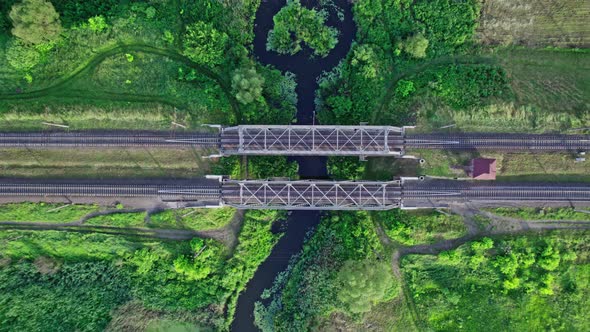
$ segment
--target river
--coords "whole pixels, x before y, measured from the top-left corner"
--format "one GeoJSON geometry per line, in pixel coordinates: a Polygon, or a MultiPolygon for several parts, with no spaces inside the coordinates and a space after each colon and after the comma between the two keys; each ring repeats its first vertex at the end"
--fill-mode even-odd
{"type": "MultiPolygon", "coordinates": [[[[273,16],[285,5],[285,1],[262,1],[256,15],[255,26],[254,55],[261,64],[270,64],[283,71],[289,71],[295,74],[298,83],[296,91],[298,95],[297,114],[297,125],[308,125],[317,123],[314,119],[314,104],[315,92],[318,87],[316,79],[324,71],[329,71],[335,66],[347,55],[357,29],[352,18],[351,3],[347,0],[332,0],[331,3],[339,7],[344,15],[344,20],[340,21],[334,10],[330,10],[330,15],[326,24],[337,28],[339,32],[338,45],[324,58],[312,58],[310,49],[306,48],[293,56],[283,55],[266,50],[266,43],[268,32],[273,28],[273,16]]],[[[239,297],[231,331],[242,332],[259,331],[254,324],[254,302],[259,301],[263,290],[271,287],[277,274],[287,268],[290,258],[301,250],[306,233],[318,224],[320,220],[320,211],[292,211],[285,225],[281,227],[284,234],[272,251],[267,260],[260,265],[254,276],[248,283],[246,289],[239,297]]],[[[326,157],[299,157],[293,159],[299,163],[299,174],[302,179],[311,178],[327,178],[326,157]]],[[[311,7],[318,2],[302,0],[302,4],[307,7],[311,7]]]]}

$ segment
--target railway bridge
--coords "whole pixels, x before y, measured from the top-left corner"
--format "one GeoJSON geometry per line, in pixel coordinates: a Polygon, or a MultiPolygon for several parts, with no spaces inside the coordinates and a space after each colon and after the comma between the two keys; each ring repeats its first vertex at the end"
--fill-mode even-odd
{"type": "Polygon", "coordinates": [[[567,151],[577,152],[590,150],[590,135],[534,134],[504,133],[408,133],[405,127],[379,126],[321,126],[241,125],[233,127],[219,128],[219,133],[156,131],[63,131],[0,133],[0,147],[57,148],[101,147],[105,148],[120,147],[150,147],[169,148],[200,146],[216,149],[220,152],[212,156],[246,155],[330,156],[356,156],[360,157],[379,156],[408,157],[405,150],[412,149],[480,150],[512,151],[516,152],[567,151]]]}
{"type": "Polygon", "coordinates": [[[526,184],[502,183],[488,183],[446,180],[422,180],[414,178],[402,178],[398,180],[385,182],[369,181],[327,181],[305,180],[296,181],[268,180],[231,180],[216,176],[206,180],[190,181],[135,181],[87,182],[55,180],[0,180],[0,197],[9,197],[26,200],[31,197],[146,197],[168,202],[182,202],[192,206],[230,206],[242,209],[324,210],[387,210],[395,208],[409,209],[445,207],[450,204],[470,202],[506,206],[514,206],[514,204],[543,205],[550,203],[560,205],[590,205],[590,184],[562,183],[530,183],[526,184]]]}

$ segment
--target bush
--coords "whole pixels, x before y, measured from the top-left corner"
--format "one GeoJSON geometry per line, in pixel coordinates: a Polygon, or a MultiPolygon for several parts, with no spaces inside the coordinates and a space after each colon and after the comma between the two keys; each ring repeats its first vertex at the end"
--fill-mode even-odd
{"type": "Polygon", "coordinates": [[[41,55],[37,49],[31,45],[27,45],[22,41],[18,39],[14,39],[8,44],[6,54],[6,59],[9,64],[15,69],[20,72],[24,73],[28,72],[39,63],[41,59],[41,55]]]}
{"type": "Polygon", "coordinates": [[[361,261],[354,261],[348,260],[344,264],[338,273],[337,280],[339,287],[337,297],[350,312],[354,314],[370,311],[372,305],[389,299],[395,296],[399,293],[399,288],[387,263],[383,262],[367,260],[361,261]]]}
{"type": "Polygon", "coordinates": [[[424,35],[420,33],[406,39],[403,43],[403,48],[405,52],[406,52],[415,58],[426,58],[426,51],[430,42],[423,36],[424,35]]]}
{"type": "Polygon", "coordinates": [[[229,39],[226,33],[217,30],[209,23],[199,21],[195,23],[187,26],[185,34],[183,38],[184,54],[192,60],[201,65],[212,66],[218,65],[224,61],[225,53],[229,39]]]}

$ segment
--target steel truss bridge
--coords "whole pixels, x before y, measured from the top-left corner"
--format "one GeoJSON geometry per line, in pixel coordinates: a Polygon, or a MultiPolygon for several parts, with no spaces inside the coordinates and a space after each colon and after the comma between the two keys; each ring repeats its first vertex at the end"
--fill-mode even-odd
{"type": "Polygon", "coordinates": [[[243,125],[235,127],[221,128],[220,154],[225,155],[325,155],[354,156],[403,156],[404,136],[404,128],[385,126],[290,126],[243,125]]]}
{"type": "Polygon", "coordinates": [[[219,154],[213,156],[242,155],[339,156],[387,156],[402,157],[406,156],[406,149],[486,150],[539,152],[544,151],[590,151],[590,135],[470,133],[436,134],[408,134],[404,128],[385,126],[287,126],[243,125],[234,127],[219,128],[219,133],[148,131],[73,131],[21,133],[0,133],[0,147],[57,148],[106,147],[168,147],[173,148],[199,146],[219,149],[219,154]]]}
{"type": "Polygon", "coordinates": [[[202,180],[195,184],[189,181],[170,183],[163,181],[120,181],[108,183],[76,182],[60,182],[56,180],[41,181],[25,180],[0,180],[0,196],[16,198],[39,197],[148,197],[170,202],[192,202],[196,206],[230,206],[242,209],[324,210],[386,210],[396,208],[412,209],[417,208],[445,207],[450,204],[470,202],[509,206],[516,204],[541,205],[552,203],[561,205],[590,204],[590,184],[555,183],[551,184],[506,184],[445,180],[432,180],[404,179],[386,182],[359,181],[361,182],[311,181],[306,180],[298,181],[235,181],[217,177],[210,180],[202,180]]]}

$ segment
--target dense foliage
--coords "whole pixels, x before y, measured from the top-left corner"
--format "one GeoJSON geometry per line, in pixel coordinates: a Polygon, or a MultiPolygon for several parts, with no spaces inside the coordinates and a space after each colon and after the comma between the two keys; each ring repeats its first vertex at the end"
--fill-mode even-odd
{"type": "Polygon", "coordinates": [[[476,26],[479,9],[478,0],[464,1],[441,0],[437,1],[373,0],[361,0],[354,3],[354,17],[358,26],[357,41],[346,59],[333,71],[324,75],[320,81],[318,115],[323,123],[356,124],[362,122],[385,123],[395,125],[407,125],[414,122],[416,115],[412,113],[413,105],[418,102],[420,97],[432,93],[440,96],[456,110],[487,102],[489,98],[506,96],[507,81],[503,72],[496,67],[472,68],[468,66],[451,66],[454,57],[459,57],[470,50],[471,40],[476,26]],[[419,75],[425,69],[429,69],[429,74],[419,75]]]}
{"type": "Polygon", "coordinates": [[[313,50],[314,55],[325,57],[336,45],[338,41],[338,32],[335,28],[324,25],[328,14],[323,10],[308,9],[301,5],[300,0],[287,0],[287,4],[273,17],[274,27],[268,34],[267,49],[275,51],[282,54],[288,54],[292,55],[298,53],[302,48],[301,43],[303,42],[313,50]]]}
{"type": "Polygon", "coordinates": [[[403,271],[408,283],[420,320],[425,325],[419,328],[439,331],[462,330],[560,330],[573,331],[582,330],[587,326],[590,319],[586,310],[590,293],[590,266],[588,262],[587,233],[576,234],[559,233],[546,237],[525,237],[493,241],[488,239],[470,243],[455,250],[444,252],[437,256],[409,256],[403,260],[403,271]]]}
{"type": "Polygon", "coordinates": [[[277,278],[272,289],[264,292],[263,297],[269,299],[263,303],[257,303],[255,314],[257,325],[264,331],[302,331],[312,329],[319,319],[336,311],[354,315],[360,311],[354,300],[369,306],[374,303],[395,297],[398,290],[389,266],[382,261],[384,250],[378,239],[367,212],[342,212],[326,216],[315,232],[305,245],[302,252],[286,271],[277,278]],[[358,289],[352,289],[349,284],[359,282],[358,286],[373,295],[359,297],[358,289]],[[359,266],[372,267],[367,269],[360,269],[359,266]]]}
{"type": "Polygon", "coordinates": [[[71,330],[92,331],[104,329],[111,319],[126,320],[121,317],[113,317],[114,309],[130,300],[139,301],[146,310],[156,310],[163,316],[168,312],[193,312],[185,317],[188,322],[209,325],[218,330],[226,330],[233,314],[237,296],[251,277],[259,264],[266,258],[277,239],[270,231],[271,222],[281,215],[271,211],[253,211],[246,214],[243,227],[239,234],[237,248],[232,252],[216,241],[199,239],[177,243],[127,239],[117,236],[46,231],[42,232],[6,231],[0,232],[0,240],[4,244],[0,252],[0,323],[18,330],[36,331],[71,330]]]}
{"type": "Polygon", "coordinates": [[[247,178],[252,179],[261,179],[274,178],[278,177],[296,179],[298,176],[298,164],[293,161],[289,161],[287,157],[281,156],[249,156],[247,159],[236,156],[224,157],[221,161],[214,166],[215,174],[221,174],[228,175],[235,179],[247,178]]]}

